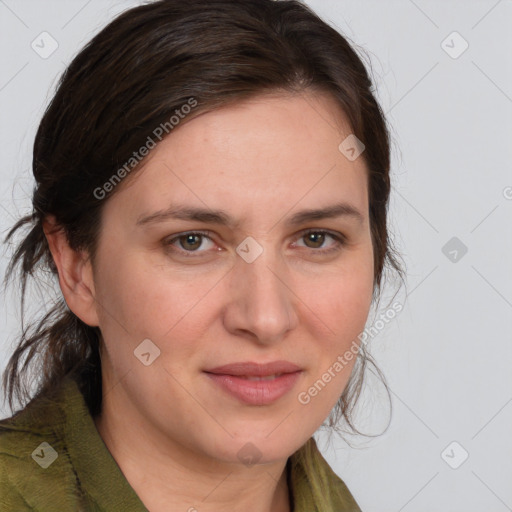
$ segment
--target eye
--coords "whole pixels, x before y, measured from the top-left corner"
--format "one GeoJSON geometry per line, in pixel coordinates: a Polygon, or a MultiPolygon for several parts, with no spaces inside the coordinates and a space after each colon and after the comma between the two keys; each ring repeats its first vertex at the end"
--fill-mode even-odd
{"type": "Polygon", "coordinates": [[[305,232],[303,232],[300,238],[305,240],[307,248],[313,249],[314,252],[323,254],[341,249],[345,242],[345,237],[339,233],[331,233],[330,231],[314,229],[310,229],[305,232]],[[328,238],[334,239],[335,243],[331,243],[327,249],[320,249],[325,243],[328,238]]]}
{"type": "Polygon", "coordinates": [[[189,232],[187,233],[183,233],[165,240],[163,242],[165,247],[172,247],[172,251],[179,252],[187,257],[189,253],[200,253],[207,252],[204,250],[197,250],[203,245],[203,241],[206,239],[213,243],[212,239],[209,237],[210,232],[189,232]]]}
{"type": "MultiPolygon", "coordinates": [[[[202,253],[206,253],[214,245],[210,231],[197,231],[195,232],[188,232],[179,234],[163,240],[163,244],[165,248],[186,257],[191,257],[198,256],[202,253]],[[204,241],[210,242],[204,248],[204,241]],[[203,246],[203,250],[199,249],[203,246]]],[[[317,229],[309,229],[300,235],[299,240],[303,239],[307,242],[304,247],[311,249],[313,253],[323,254],[333,252],[341,249],[345,242],[345,237],[340,233],[333,233],[329,231],[317,229]],[[322,248],[329,238],[335,241],[326,249],[322,248]]]]}

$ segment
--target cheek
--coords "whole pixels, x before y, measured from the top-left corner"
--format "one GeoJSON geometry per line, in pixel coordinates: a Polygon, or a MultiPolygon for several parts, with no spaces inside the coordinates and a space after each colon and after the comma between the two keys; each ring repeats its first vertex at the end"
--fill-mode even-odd
{"type": "Polygon", "coordinates": [[[325,418],[338,401],[348,382],[358,356],[359,336],[364,329],[367,320],[372,298],[373,275],[370,271],[361,273],[349,273],[328,279],[320,283],[323,286],[315,286],[316,292],[309,295],[308,303],[314,305],[308,313],[311,338],[316,346],[310,355],[311,367],[297,397],[298,403],[315,418],[325,418]]]}
{"type": "Polygon", "coordinates": [[[192,338],[201,332],[201,320],[206,321],[206,316],[197,314],[204,306],[205,299],[216,283],[218,276],[204,274],[200,277],[191,273],[182,273],[170,272],[160,263],[155,265],[149,258],[134,254],[130,255],[128,250],[120,261],[111,260],[111,264],[103,265],[97,288],[97,299],[100,304],[100,319],[105,330],[114,331],[119,335],[130,338],[134,343],[149,337],[158,345],[171,335],[176,335],[186,324],[188,337],[192,338]]]}
{"type": "Polygon", "coordinates": [[[314,286],[304,282],[304,293],[305,303],[311,306],[311,315],[317,315],[319,323],[323,323],[324,335],[318,338],[328,340],[338,347],[345,342],[349,342],[363,330],[368,316],[372,300],[373,286],[373,267],[369,259],[367,264],[359,263],[334,274],[322,276],[314,282],[314,286]]]}

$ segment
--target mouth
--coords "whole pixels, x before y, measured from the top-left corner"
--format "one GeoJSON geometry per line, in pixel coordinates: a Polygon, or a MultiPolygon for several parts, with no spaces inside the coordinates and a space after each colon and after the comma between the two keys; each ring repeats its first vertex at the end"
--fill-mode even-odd
{"type": "Polygon", "coordinates": [[[277,361],[270,363],[261,364],[250,362],[234,363],[203,371],[207,376],[228,395],[242,403],[250,405],[268,405],[275,402],[291,391],[300,377],[303,371],[299,366],[286,361],[277,361]]]}
{"type": "Polygon", "coordinates": [[[239,376],[239,378],[243,378],[248,380],[251,381],[262,381],[273,380],[278,377],[279,377],[286,374],[272,374],[274,375],[262,376],[239,376]]]}

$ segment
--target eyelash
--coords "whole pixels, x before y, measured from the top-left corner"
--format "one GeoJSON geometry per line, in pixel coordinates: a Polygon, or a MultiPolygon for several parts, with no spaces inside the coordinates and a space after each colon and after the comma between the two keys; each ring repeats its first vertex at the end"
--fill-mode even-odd
{"type": "MultiPolygon", "coordinates": [[[[311,233],[327,235],[334,239],[337,242],[333,248],[327,249],[318,249],[310,248],[314,253],[321,254],[327,254],[332,252],[339,251],[346,242],[346,237],[340,233],[331,232],[326,230],[311,228],[301,232],[299,239],[304,237],[311,233]]],[[[184,232],[163,241],[165,248],[171,247],[173,244],[181,238],[191,235],[199,235],[208,238],[213,241],[211,237],[212,231],[191,231],[189,232],[184,232]]],[[[187,251],[183,249],[178,250],[174,249],[170,249],[174,252],[178,252],[187,257],[198,257],[196,254],[206,251],[187,251]]]]}

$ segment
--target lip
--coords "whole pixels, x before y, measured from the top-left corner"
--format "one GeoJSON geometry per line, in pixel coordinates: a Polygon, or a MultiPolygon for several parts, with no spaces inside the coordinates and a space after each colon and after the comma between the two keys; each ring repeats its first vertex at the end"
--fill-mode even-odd
{"type": "Polygon", "coordinates": [[[263,377],[275,374],[288,373],[293,373],[301,370],[300,367],[290,362],[281,360],[267,363],[245,362],[236,362],[205,370],[208,373],[228,375],[239,376],[256,376],[263,377]]]}
{"type": "Polygon", "coordinates": [[[303,370],[295,364],[285,361],[276,361],[271,363],[238,362],[216,367],[203,372],[225,391],[245,404],[256,405],[267,405],[273,403],[292,390],[303,370]]]}

